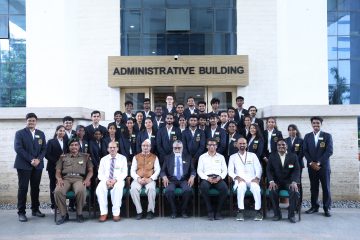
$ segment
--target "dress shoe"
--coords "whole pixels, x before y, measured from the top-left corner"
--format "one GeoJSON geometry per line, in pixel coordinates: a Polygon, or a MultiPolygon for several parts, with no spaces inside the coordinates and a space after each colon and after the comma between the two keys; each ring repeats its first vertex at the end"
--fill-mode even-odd
{"type": "Polygon", "coordinates": [[[210,212],[209,214],[208,212],[208,220],[213,221],[214,219],[214,213],[210,212]]]}
{"type": "Polygon", "coordinates": [[[120,215],[118,216],[113,216],[113,221],[116,222],[120,221],[120,215]]]}
{"type": "Polygon", "coordinates": [[[280,221],[282,218],[282,216],[280,215],[274,215],[272,219],[272,221],[280,221]]]}
{"type": "Polygon", "coordinates": [[[19,215],[18,213],[18,218],[20,222],[27,222],[28,220],[25,214],[24,213],[20,213],[19,215]]]}
{"type": "Polygon", "coordinates": [[[142,213],[138,213],[136,216],[136,220],[141,220],[142,218],[142,213]]]}
{"type": "Polygon", "coordinates": [[[331,214],[330,210],[325,210],[324,215],[327,217],[331,217],[331,214]]]}
{"type": "Polygon", "coordinates": [[[105,213],[104,215],[100,215],[99,220],[99,222],[105,222],[107,220],[107,216],[105,213]]]}
{"type": "Polygon", "coordinates": [[[45,217],[45,214],[41,213],[40,210],[36,210],[38,211],[33,211],[32,214],[32,216],[43,217],[45,217]]]}
{"type": "Polygon", "coordinates": [[[56,223],[56,225],[60,225],[64,223],[69,220],[69,217],[67,213],[66,215],[61,217],[56,223]]]}
{"type": "Polygon", "coordinates": [[[181,214],[182,218],[189,218],[189,215],[186,213],[184,212],[181,214]]]}
{"type": "Polygon", "coordinates": [[[176,213],[172,213],[170,216],[171,219],[175,219],[176,217],[176,213]]]}
{"type": "Polygon", "coordinates": [[[293,215],[292,217],[288,217],[289,221],[292,223],[296,223],[295,217],[293,215]]]}
{"type": "Polygon", "coordinates": [[[84,218],[83,215],[77,215],[77,222],[81,223],[84,222],[84,218]]]}
{"type": "Polygon", "coordinates": [[[304,212],[307,214],[310,214],[318,212],[319,210],[316,208],[311,207],[311,208],[304,212]]]}
{"type": "Polygon", "coordinates": [[[154,213],[152,211],[148,211],[150,212],[147,212],[146,219],[148,219],[149,220],[154,218],[154,213]]]}
{"type": "Polygon", "coordinates": [[[69,212],[76,212],[76,208],[73,206],[72,206],[68,208],[69,212]]]}
{"type": "Polygon", "coordinates": [[[217,220],[223,220],[223,218],[221,214],[220,213],[216,213],[214,219],[217,220]]]}

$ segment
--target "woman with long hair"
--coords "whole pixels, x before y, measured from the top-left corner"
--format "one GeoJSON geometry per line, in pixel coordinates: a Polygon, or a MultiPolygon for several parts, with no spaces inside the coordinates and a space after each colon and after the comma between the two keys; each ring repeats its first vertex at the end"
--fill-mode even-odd
{"type": "Polygon", "coordinates": [[[254,124],[251,124],[249,130],[250,130],[250,134],[247,140],[248,140],[248,151],[256,154],[259,160],[260,160],[261,162],[264,148],[264,139],[263,139],[261,131],[259,127],[256,123],[252,123],[254,124]]]}

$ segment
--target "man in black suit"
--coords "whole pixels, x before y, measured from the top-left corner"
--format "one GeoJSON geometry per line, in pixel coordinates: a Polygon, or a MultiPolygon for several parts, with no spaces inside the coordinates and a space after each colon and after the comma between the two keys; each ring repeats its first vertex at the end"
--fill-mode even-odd
{"type": "Polygon", "coordinates": [[[248,110],[244,109],[243,107],[244,101],[244,97],[240,96],[239,95],[236,99],[236,102],[237,108],[235,112],[234,120],[238,123],[239,127],[242,128],[244,127],[244,116],[248,114],[248,110]]]}
{"type": "Polygon", "coordinates": [[[249,115],[250,115],[252,120],[251,119],[251,123],[256,123],[259,127],[261,131],[262,134],[264,130],[264,125],[263,120],[262,120],[258,118],[256,118],[257,110],[258,109],[254,106],[250,106],[248,109],[249,115]]]}
{"type": "Polygon", "coordinates": [[[330,210],[331,206],[330,179],[330,157],[333,153],[333,143],[331,134],[321,131],[321,127],[323,120],[321,117],[311,117],[311,124],[313,128],[313,132],[306,134],[304,138],[303,147],[304,154],[307,160],[307,164],[310,181],[311,199],[311,208],[305,212],[310,214],[318,212],[319,205],[318,201],[319,189],[319,182],[321,182],[323,194],[323,207],[326,218],[331,216],[330,210]]]}
{"type": "Polygon", "coordinates": [[[44,165],[43,159],[46,152],[46,140],[43,132],[35,128],[37,123],[37,116],[33,113],[28,113],[26,116],[26,127],[16,132],[14,144],[16,155],[14,166],[17,170],[18,176],[18,204],[17,202],[19,222],[27,222],[26,211],[26,200],[29,182],[30,182],[31,189],[30,196],[31,194],[32,212],[32,216],[42,217],[46,216],[38,210],[40,205],[39,200],[39,188],[42,172],[44,165]]]}
{"type": "Polygon", "coordinates": [[[184,111],[184,115],[186,120],[188,120],[189,119],[191,115],[196,114],[200,113],[198,112],[200,111],[196,108],[195,104],[195,100],[194,97],[191,96],[187,98],[187,106],[188,106],[184,111]]]}
{"type": "Polygon", "coordinates": [[[84,137],[86,141],[90,142],[90,140],[94,140],[94,134],[96,129],[99,129],[104,137],[108,135],[108,133],[107,128],[103,126],[99,123],[101,119],[101,113],[97,110],[96,110],[91,113],[92,124],[88,125],[85,129],[85,137],[84,137]]]}
{"type": "Polygon", "coordinates": [[[144,110],[142,111],[141,111],[143,115],[143,124],[145,123],[145,119],[149,117],[150,117],[153,122],[155,121],[155,116],[156,116],[155,112],[151,111],[151,103],[149,98],[145,98],[143,102],[143,106],[144,110]]]}
{"type": "Polygon", "coordinates": [[[163,115],[163,110],[162,106],[158,105],[155,108],[155,117],[153,123],[154,129],[157,131],[161,128],[165,126],[166,125],[165,121],[165,117],[163,115]]]}
{"type": "Polygon", "coordinates": [[[266,171],[269,184],[270,198],[273,206],[274,214],[273,221],[278,221],[282,219],[281,211],[279,205],[279,191],[282,189],[289,191],[289,199],[288,218],[291,223],[295,223],[295,210],[300,196],[297,184],[300,183],[300,169],[296,154],[287,152],[287,147],[286,143],[284,139],[279,139],[277,142],[277,151],[270,154],[268,162],[266,171]]]}
{"type": "Polygon", "coordinates": [[[173,153],[165,157],[164,163],[160,173],[160,177],[162,177],[165,189],[165,195],[170,204],[171,208],[171,218],[176,218],[177,213],[177,209],[175,203],[175,188],[179,186],[182,190],[182,199],[181,214],[183,218],[187,218],[189,216],[187,214],[188,202],[192,194],[192,188],[196,174],[192,161],[191,156],[183,152],[183,146],[182,141],[178,140],[173,143],[173,153]]]}
{"type": "Polygon", "coordinates": [[[133,111],[133,102],[131,101],[126,101],[124,105],[125,105],[125,111],[122,116],[122,120],[125,125],[126,123],[129,118],[135,118],[135,116],[132,111],[133,111]]]}
{"type": "Polygon", "coordinates": [[[65,131],[64,140],[67,141],[72,138],[76,136],[76,131],[72,129],[74,121],[74,119],[70,116],[65,116],[62,120],[64,128],[65,126],[65,131]]]}

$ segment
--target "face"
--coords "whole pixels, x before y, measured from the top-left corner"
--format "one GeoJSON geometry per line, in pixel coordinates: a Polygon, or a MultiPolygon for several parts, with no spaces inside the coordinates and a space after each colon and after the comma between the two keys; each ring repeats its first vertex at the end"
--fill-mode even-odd
{"type": "Polygon", "coordinates": [[[147,154],[150,152],[151,147],[150,143],[146,142],[143,142],[141,146],[142,149],[142,153],[147,154]]]}
{"type": "Polygon", "coordinates": [[[178,105],[176,108],[176,112],[179,114],[183,114],[184,110],[184,106],[182,105],[178,105]]]}
{"type": "Polygon", "coordinates": [[[168,96],[167,95],[166,100],[167,105],[172,105],[174,101],[174,100],[172,96],[168,96]]]}
{"type": "Polygon", "coordinates": [[[150,108],[150,101],[147,101],[143,103],[143,106],[145,110],[149,110],[150,108]]]}
{"type": "Polygon", "coordinates": [[[275,127],[276,123],[274,119],[271,118],[267,120],[267,126],[269,129],[273,129],[275,127]]]}
{"type": "Polygon", "coordinates": [[[257,112],[258,111],[254,108],[250,108],[249,111],[249,113],[251,117],[255,117],[257,112]]]}
{"type": "Polygon", "coordinates": [[[186,120],[184,118],[180,118],[179,121],[179,125],[182,126],[186,126],[186,120]]]}
{"type": "Polygon", "coordinates": [[[247,142],[246,139],[242,138],[240,138],[239,140],[238,138],[237,145],[238,149],[242,152],[243,152],[245,151],[247,146],[247,142]]]}
{"type": "Polygon", "coordinates": [[[213,126],[217,125],[217,118],[215,117],[211,117],[210,120],[210,124],[213,126]]]}
{"type": "Polygon", "coordinates": [[[254,126],[250,126],[250,131],[251,135],[256,135],[256,131],[257,133],[256,128],[255,126],[254,126]]]}
{"type": "Polygon", "coordinates": [[[285,141],[278,141],[277,145],[277,149],[280,154],[284,154],[286,152],[287,148],[285,141]]]}
{"type": "Polygon", "coordinates": [[[201,126],[205,126],[206,124],[206,119],[202,118],[200,118],[199,121],[199,125],[201,126]]]}
{"type": "Polygon", "coordinates": [[[72,130],[73,122],[71,121],[66,121],[64,122],[63,123],[63,124],[65,128],[65,129],[69,131],[72,130]]]}
{"type": "Polygon", "coordinates": [[[315,119],[315,120],[312,121],[311,124],[314,131],[315,132],[319,132],[321,127],[321,122],[320,121],[315,119]]]}
{"type": "Polygon", "coordinates": [[[118,150],[117,144],[113,142],[110,142],[108,148],[109,149],[107,149],[111,156],[115,156],[117,154],[118,150]]]}
{"type": "Polygon", "coordinates": [[[190,127],[194,127],[193,128],[197,126],[198,120],[195,118],[191,118],[190,117],[189,122],[190,127]]]}
{"type": "Polygon", "coordinates": [[[174,120],[173,116],[169,115],[167,115],[166,118],[166,124],[168,125],[172,125],[174,121],[174,120]]]}
{"type": "Polygon", "coordinates": [[[232,119],[233,119],[235,115],[235,111],[233,109],[229,109],[227,113],[228,113],[228,117],[232,119]]]}
{"type": "Polygon", "coordinates": [[[162,107],[157,107],[156,106],[155,111],[156,116],[162,116],[163,112],[162,107]]]}
{"type": "Polygon", "coordinates": [[[26,121],[26,126],[31,129],[34,129],[36,126],[37,121],[36,118],[28,118],[26,121]]]}
{"type": "Polygon", "coordinates": [[[176,153],[182,153],[183,146],[181,145],[183,144],[177,143],[173,145],[173,152],[176,153]]]}
{"type": "Polygon", "coordinates": [[[131,112],[133,109],[133,105],[132,104],[129,104],[125,105],[125,108],[127,112],[131,112]]]}
{"type": "Polygon", "coordinates": [[[193,98],[189,98],[187,101],[187,105],[190,107],[191,107],[195,106],[195,102],[193,98]]]}
{"type": "Polygon", "coordinates": [[[98,124],[100,120],[101,117],[99,113],[96,113],[92,115],[91,118],[93,123],[98,124]]]}
{"type": "Polygon", "coordinates": [[[126,125],[128,129],[132,129],[134,125],[134,122],[132,120],[128,120],[126,124],[126,125]]]}
{"type": "Polygon", "coordinates": [[[216,102],[211,105],[213,109],[213,110],[217,110],[219,108],[219,104],[220,103],[216,102]]]}
{"type": "Polygon", "coordinates": [[[81,128],[77,130],[76,132],[77,138],[78,136],[81,140],[84,136],[85,134],[85,129],[83,128],[81,128]]]}
{"type": "Polygon", "coordinates": [[[199,107],[199,111],[201,112],[205,112],[206,110],[206,105],[204,104],[199,104],[198,107],[199,107]]]}
{"type": "Polygon", "coordinates": [[[228,120],[228,116],[226,112],[222,112],[224,113],[221,113],[220,117],[220,121],[223,123],[226,123],[228,120]]]}
{"type": "Polygon", "coordinates": [[[208,141],[207,146],[208,151],[212,153],[216,152],[217,146],[217,145],[216,141],[208,141]]]}
{"type": "Polygon", "coordinates": [[[236,100],[236,104],[239,108],[243,108],[242,107],[244,103],[244,100],[242,99],[238,99],[236,100]]]}
{"type": "Polygon", "coordinates": [[[247,116],[244,120],[245,127],[246,125],[247,127],[250,126],[251,122],[251,119],[248,117],[247,116]]]}
{"type": "Polygon", "coordinates": [[[70,144],[69,148],[70,152],[74,155],[74,154],[78,154],[80,147],[78,142],[74,142],[70,144]]]}
{"type": "Polygon", "coordinates": [[[65,135],[65,129],[66,128],[62,127],[60,128],[56,131],[57,138],[58,137],[59,138],[63,138],[65,135]]]}
{"type": "Polygon", "coordinates": [[[146,129],[151,129],[153,126],[153,124],[151,120],[150,119],[146,119],[145,121],[145,125],[146,129]]]}
{"type": "Polygon", "coordinates": [[[102,137],[102,135],[100,131],[96,131],[94,134],[94,138],[98,141],[100,141],[102,137]]]}
{"type": "Polygon", "coordinates": [[[114,126],[110,126],[108,129],[109,134],[111,135],[115,135],[116,131],[116,128],[114,126]]]}
{"type": "Polygon", "coordinates": [[[139,112],[138,114],[137,112],[135,119],[136,117],[137,122],[141,122],[143,119],[143,114],[139,112]]]}
{"type": "Polygon", "coordinates": [[[234,123],[230,123],[228,126],[228,131],[231,135],[232,134],[236,131],[237,128],[235,124],[234,123]]]}
{"type": "Polygon", "coordinates": [[[120,123],[122,119],[122,115],[121,114],[117,114],[114,116],[114,120],[119,123],[119,121],[120,123]]]}
{"type": "Polygon", "coordinates": [[[294,128],[290,127],[289,126],[288,132],[290,137],[295,137],[297,133],[297,132],[294,128]]]}

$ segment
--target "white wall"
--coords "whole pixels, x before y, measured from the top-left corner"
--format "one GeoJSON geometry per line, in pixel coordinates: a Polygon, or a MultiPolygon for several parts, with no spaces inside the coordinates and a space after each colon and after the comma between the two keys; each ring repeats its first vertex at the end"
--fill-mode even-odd
{"type": "Polygon", "coordinates": [[[120,109],[120,91],[107,86],[107,57],[111,55],[120,55],[120,0],[114,0],[100,1],[102,0],[54,1],[39,0],[37,1],[27,1],[27,107],[85,107],[104,111],[107,119],[111,119],[114,111],[120,109]]]}

